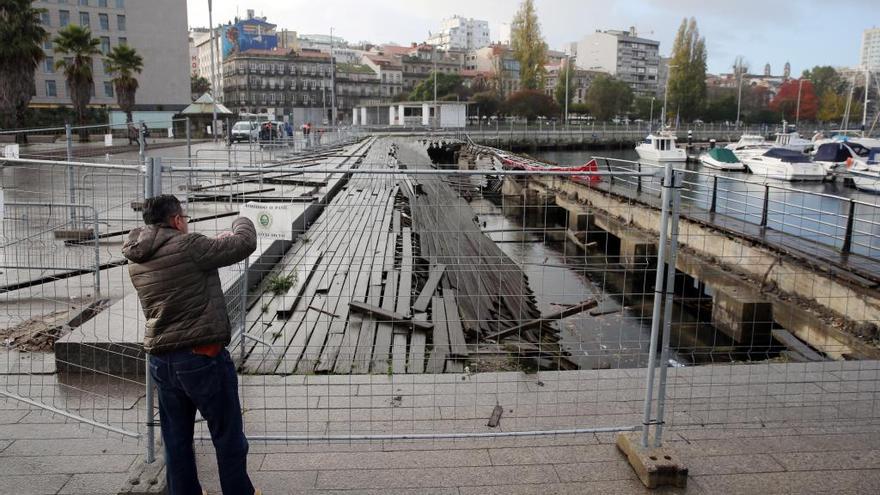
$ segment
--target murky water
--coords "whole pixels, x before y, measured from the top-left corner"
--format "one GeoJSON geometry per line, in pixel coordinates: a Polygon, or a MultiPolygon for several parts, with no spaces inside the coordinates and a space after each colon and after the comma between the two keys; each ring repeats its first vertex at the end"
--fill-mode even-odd
{"type": "MultiPolygon", "coordinates": [[[[582,252],[570,242],[552,239],[564,236],[565,224],[552,221],[533,222],[519,215],[511,215],[508,209],[486,198],[471,201],[483,229],[513,261],[520,265],[527,276],[538,306],[544,315],[595,297],[601,302],[595,310],[567,318],[558,323],[562,347],[571,354],[570,359],[584,368],[619,368],[642,367],[646,365],[650,337],[653,296],[653,280],[631,279],[633,274],[624,274],[614,260],[601,252],[582,252]]],[[[676,303],[673,307],[672,347],[671,360],[674,364],[697,364],[709,361],[728,361],[736,356],[730,340],[702,320],[709,320],[710,314],[700,309],[700,305],[681,305],[676,303]]]]}

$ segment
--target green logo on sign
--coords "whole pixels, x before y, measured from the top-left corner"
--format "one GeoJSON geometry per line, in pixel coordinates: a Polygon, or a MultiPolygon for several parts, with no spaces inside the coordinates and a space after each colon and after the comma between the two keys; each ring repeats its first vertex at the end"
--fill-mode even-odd
{"type": "Polygon", "coordinates": [[[260,226],[264,228],[268,228],[270,225],[272,220],[270,214],[266,212],[262,212],[258,217],[258,219],[260,226]]]}

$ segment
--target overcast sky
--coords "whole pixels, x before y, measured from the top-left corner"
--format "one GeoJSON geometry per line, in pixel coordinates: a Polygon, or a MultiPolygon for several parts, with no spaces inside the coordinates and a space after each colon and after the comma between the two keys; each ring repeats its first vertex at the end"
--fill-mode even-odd
{"type": "MultiPolygon", "coordinates": [[[[762,72],[765,63],[771,63],[774,75],[781,73],[785,61],[791,61],[793,75],[815,65],[854,66],[858,64],[862,30],[880,24],[880,2],[876,0],[742,0],[719,2],[707,0],[535,0],[543,35],[552,49],[563,49],[565,44],[597,29],[625,29],[634,25],[641,36],[659,40],[661,54],[668,55],[677,29],[683,17],[696,17],[701,33],[707,40],[709,72],[728,72],[737,55],[743,55],[754,72],[762,72]]],[[[291,0],[257,1],[213,0],[214,24],[224,23],[239,15],[243,18],[248,7],[274,24],[301,34],[328,33],[332,25],[335,34],[351,42],[367,40],[379,43],[394,42],[402,44],[424,40],[430,31],[438,30],[441,19],[455,14],[489,21],[493,40],[498,38],[498,28],[503,23],[509,23],[521,0],[291,0]]],[[[200,27],[208,25],[207,0],[187,0],[189,26],[200,27]]]]}

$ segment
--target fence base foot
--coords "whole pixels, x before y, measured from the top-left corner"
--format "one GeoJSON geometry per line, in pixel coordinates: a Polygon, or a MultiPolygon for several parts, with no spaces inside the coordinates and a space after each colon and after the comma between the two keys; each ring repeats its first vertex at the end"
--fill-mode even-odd
{"type": "Polygon", "coordinates": [[[641,432],[618,433],[616,444],[618,448],[627,458],[638,477],[647,488],[656,488],[662,486],[673,486],[681,488],[686,487],[688,474],[688,470],[672,452],[666,447],[654,448],[644,448],[641,444],[641,432]]]}
{"type": "Polygon", "coordinates": [[[118,495],[133,495],[166,494],[166,488],[165,465],[164,458],[161,454],[157,453],[155,461],[149,464],[143,461],[139,461],[132,467],[124,484],[118,491],[118,495]]]}

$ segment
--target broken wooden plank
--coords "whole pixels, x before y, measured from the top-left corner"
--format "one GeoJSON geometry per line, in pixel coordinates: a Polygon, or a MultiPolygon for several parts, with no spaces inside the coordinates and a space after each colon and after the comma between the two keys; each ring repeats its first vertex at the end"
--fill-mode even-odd
{"type": "Polygon", "coordinates": [[[504,330],[502,330],[486,336],[487,339],[498,339],[515,333],[533,328],[538,326],[545,322],[557,320],[565,318],[588,310],[596,307],[598,303],[595,299],[591,299],[554,313],[549,314],[541,317],[504,330]]]}
{"type": "Polygon", "coordinates": [[[293,271],[296,275],[296,280],[291,288],[287,290],[285,294],[276,296],[272,301],[268,310],[271,315],[273,309],[278,318],[287,319],[293,312],[302,297],[303,291],[313,277],[317,268],[324,256],[324,252],[319,252],[313,256],[305,254],[300,259],[301,264],[295,266],[293,271]]]}
{"type": "MultiPolygon", "coordinates": [[[[415,329],[412,333],[410,340],[410,344],[409,357],[407,365],[407,373],[424,373],[425,369],[425,356],[427,333],[423,330],[415,329]]],[[[413,316],[413,320],[426,321],[427,317],[426,313],[420,313],[413,316]]]]}
{"type": "Polygon", "coordinates": [[[792,353],[803,357],[806,362],[815,362],[826,361],[827,359],[817,352],[808,346],[789,331],[782,329],[771,330],[772,337],[783,345],[792,353]]]}
{"type": "Polygon", "coordinates": [[[413,311],[425,312],[429,303],[438,286],[446,268],[444,264],[437,264],[431,268],[428,280],[426,282],[421,293],[412,307],[413,311]]]}
{"type": "Polygon", "coordinates": [[[429,322],[416,320],[404,315],[365,303],[353,301],[349,303],[350,309],[356,311],[372,316],[378,321],[389,321],[398,324],[408,325],[409,327],[426,331],[433,329],[434,325],[429,322]]]}
{"type": "Polygon", "coordinates": [[[444,300],[447,325],[449,337],[450,356],[461,358],[468,358],[468,351],[461,320],[459,314],[455,291],[451,290],[444,290],[443,300],[444,300]]]}
{"type": "Polygon", "coordinates": [[[446,325],[445,306],[441,297],[432,297],[432,316],[434,324],[433,331],[432,351],[426,367],[426,372],[431,373],[443,373],[448,353],[448,331],[446,325]]]}
{"type": "MultiPolygon", "coordinates": [[[[372,372],[387,372],[390,364],[389,362],[390,350],[394,328],[394,321],[381,317],[378,324],[372,360],[372,372]]],[[[394,310],[397,296],[397,287],[399,279],[399,271],[393,270],[388,273],[388,278],[385,284],[383,300],[381,309],[395,315],[394,310]]],[[[373,317],[378,317],[375,313],[373,317]]]]}

